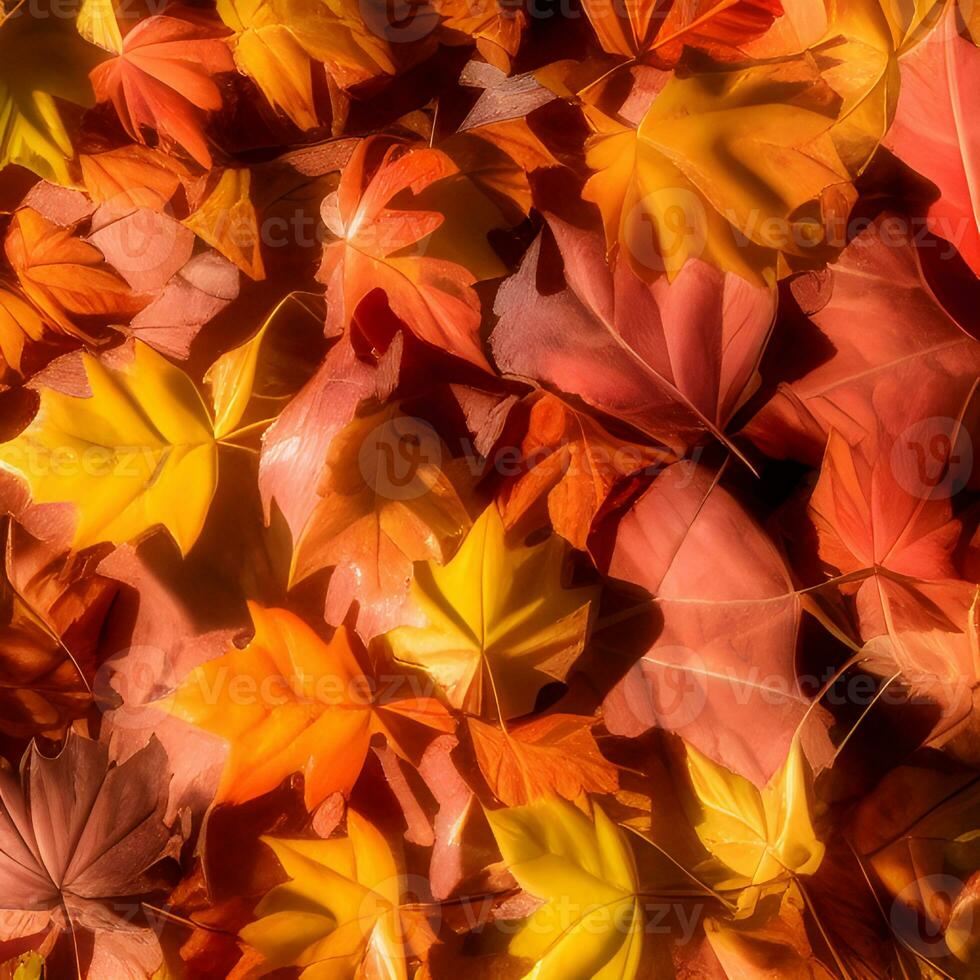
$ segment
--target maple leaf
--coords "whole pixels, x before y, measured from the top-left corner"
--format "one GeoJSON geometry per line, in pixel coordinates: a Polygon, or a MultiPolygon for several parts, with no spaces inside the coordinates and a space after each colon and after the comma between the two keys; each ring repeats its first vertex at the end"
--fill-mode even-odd
{"type": "Polygon", "coordinates": [[[961,424],[948,419],[947,430],[929,436],[947,448],[940,458],[928,460],[937,470],[923,472],[923,461],[912,452],[927,438],[903,422],[922,418],[916,399],[909,399],[909,387],[900,376],[893,379],[895,387],[881,382],[873,404],[880,414],[882,430],[853,448],[836,432],[831,432],[821,473],[810,502],[810,514],[818,532],[820,557],[847,577],[840,587],[853,595],[870,670],[901,674],[914,691],[936,700],[943,707],[942,730],[951,726],[973,708],[971,689],[980,683],[980,645],[976,614],[978,589],[971,583],[957,581],[952,555],[961,527],[953,515],[945,479],[961,441],[961,424]],[[900,403],[906,419],[889,426],[900,403]]]}
{"type": "Polygon", "coordinates": [[[169,531],[183,554],[189,550],[201,532],[217,481],[217,449],[208,412],[191,380],[152,349],[136,341],[129,362],[104,362],[85,352],[72,356],[81,374],[81,391],[59,388],[56,376],[37,385],[41,406],[29,425],[16,437],[0,446],[0,465],[27,481],[34,504],[66,503],[74,505],[73,549],[79,550],[103,541],[123,542],[136,539],[160,524],[169,531]]]}
{"type": "Polygon", "coordinates": [[[313,840],[262,838],[279,860],[289,880],[270,891],[256,908],[257,921],[242,928],[240,937],[261,952],[268,968],[297,966],[306,980],[322,977],[380,976],[408,980],[408,961],[422,956],[435,939],[423,910],[416,910],[407,896],[402,856],[372,823],[352,809],[347,812],[347,837],[328,840],[313,840]]]}
{"type": "Polygon", "coordinates": [[[317,490],[320,498],[295,544],[292,581],[299,581],[322,567],[334,567],[327,593],[327,619],[335,624],[342,621],[352,601],[358,602],[357,628],[367,638],[402,622],[401,613],[411,578],[413,562],[428,560],[443,562],[452,554],[471,522],[458,488],[441,462],[445,450],[432,427],[391,407],[355,419],[332,440],[317,490]]]}
{"type": "Polygon", "coordinates": [[[973,121],[966,105],[967,94],[980,88],[980,49],[958,34],[956,5],[949,4],[938,28],[923,42],[917,45],[901,59],[902,82],[895,119],[884,144],[907,164],[937,185],[941,195],[928,209],[928,225],[932,232],[954,244],[976,274],[980,276],[980,197],[976,190],[978,179],[977,160],[980,155],[980,130],[973,121]]]}
{"type": "Polygon", "coordinates": [[[667,468],[621,522],[607,573],[646,588],[663,618],[663,626],[651,647],[606,698],[603,715],[611,733],[635,736],[655,725],[677,733],[714,760],[762,786],[782,762],[809,703],[795,675],[795,650],[802,608],[786,564],[771,540],[718,481],[719,475],[688,461],[667,468]],[[761,724],[768,736],[761,741],[750,734],[761,724]],[[710,568],[704,554],[711,553],[710,568]]]}
{"type": "Polygon", "coordinates": [[[695,256],[756,283],[769,283],[801,264],[823,261],[839,246],[837,224],[845,218],[856,195],[850,182],[865,167],[883,135],[894,108],[896,67],[890,33],[876,4],[870,13],[864,4],[828,27],[828,43],[801,55],[724,72],[671,77],[653,101],[636,130],[593,108],[586,111],[595,135],[588,146],[587,163],[594,171],[582,194],[601,208],[608,246],[641,278],[652,279],[664,270],[673,279],[687,260],[695,256]],[[847,73],[836,70],[843,59],[862,68],[847,73]]]}
{"type": "Polygon", "coordinates": [[[495,796],[507,806],[520,806],[551,795],[575,801],[587,793],[614,793],[618,787],[617,769],[601,755],[590,729],[594,722],[594,718],[563,714],[552,714],[501,729],[473,718],[468,719],[468,726],[480,768],[495,796]]]}
{"type": "Polygon", "coordinates": [[[124,127],[132,138],[142,143],[146,142],[145,129],[155,130],[161,139],[184,149],[201,167],[210,168],[212,160],[203,129],[206,113],[221,108],[221,95],[212,75],[234,70],[233,58],[218,29],[204,20],[196,21],[163,14],[143,19],[126,35],[120,55],[97,66],[91,73],[92,86],[99,101],[111,101],[124,127]]]}
{"type": "Polygon", "coordinates": [[[350,0],[273,0],[279,19],[288,26],[294,37],[311,58],[324,63],[327,70],[340,86],[346,88],[378,76],[395,74],[395,58],[383,30],[385,14],[374,12],[369,22],[366,17],[372,7],[350,0]]]}
{"type": "MultiPolygon", "coordinates": [[[[139,963],[150,973],[161,963],[162,955],[154,933],[137,919],[129,922],[112,907],[119,899],[156,890],[164,882],[153,866],[172,853],[180,837],[173,837],[164,820],[167,805],[169,773],[166,753],[153,737],[145,747],[121,765],[111,763],[105,745],[72,734],[56,757],[46,757],[32,744],[23,757],[20,780],[7,768],[0,775],[0,875],[5,909],[42,912],[56,929],[93,933],[95,945],[90,965],[95,975],[118,975],[139,963]]],[[[15,911],[0,914],[13,923],[15,911]]],[[[81,962],[77,964],[78,976],[83,975],[81,962]]]]}
{"type": "Polygon", "coordinates": [[[508,530],[523,522],[529,513],[537,515],[539,524],[550,522],[555,531],[577,548],[585,550],[593,522],[615,485],[633,473],[657,465],[665,465],[673,457],[651,448],[621,440],[611,435],[597,422],[551,395],[544,394],[532,403],[527,430],[520,447],[522,458],[527,463],[528,471],[506,484],[498,498],[501,515],[508,530]]]}
{"type": "Polygon", "coordinates": [[[739,897],[739,908],[752,910],[766,885],[782,891],[787,884],[787,875],[813,875],[823,859],[825,848],[814,832],[811,814],[812,781],[799,739],[794,739],[784,763],[761,790],[746,779],[713,762],[690,745],[686,746],[687,769],[700,811],[695,828],[706,849],[735,875],[731,885],[745,889],[739,897]]]}
{"type": "Polygon", "coordinates": [[[480,302],[471,285],[479,279],[499,274],[499,264],[487,245],[470,236],[471,251],[479,257],[476,273],[460,263],[426,254],[435,232],[446,219],[440,211],[401,209],[396,202],[408,191],[417,198],[434,186],[448,193],[461,189],[457,168],[448,156],[434,149],[390,146],[373,172],[368,171],[369,154],[377,151],[377,141],[367,140],[359,144],[344,171],[337,192],[326,199],[321,212],[324,223],[336,240],[327,243],[317,278],[327,285],[330,333],[339,333],[347,328],[362,301],[376,288],[384,291],[392,311],[422,340],[482,367],[488,366],[479,342],[480,302]]]}
{"type": "Polygon", "coordinates": [[[854,239],[826,276],[798,279],[794,284],[795,294],[828,344],[821,342],[816,365],[792,382],[784,383],[743,432],[768,454],[778,458],[796,458],[818,467],[831,428],[852,444],[877,432],[878,423],[873,398],[879,384],[904,385],[917,393],[923,418],[933,416],[958,417],[980,370],[980,344],[944,309],[926,283],[908,226],[894,215],[884,215],[854,239]],[[856,319],[866,325],[860,332],[852,329],[856,319]]]}
{"type": "Polygon", "coordinates": [[[74,150],[57,99],[83,106],[92,105],[92,95],[87,80],[88,74],[104,55],[81,38],[70,18],[45,13],[43,5],[35,15],[0,16],[0,169],[11,162],[29,168],[44,178],[67,186],[73,183],[67,164],[74,150]]]}
{"type": "Polygon", "coordinates": [[[284,113],[301,129],[315,129],[319,124],[313,92],[312,62],[309,55],[297,39],[284,16],[283,5],[272,0],[218,0],[217,11],[223,22],[235,32],[232,47],[236,65],[241,72],[254,80],[270,104],[284,113]]]}
{"type": "Polygon", "coordinates": [[[583,5],[604,50],[661,65],[672,65],[679,61],[686,46],[702,51],[719,61],[742,60],[741,45],[765,32],[782,12],[781,0],[677,0],[666,9],[656,2],[635,3],[623,8],[590,0],[583,5]]]}
{"type": "Polygon", "coordinates": [[[387,643],[397,661],[420,667],[436,681],[452,706],[478,714],[491,701],[502,721],[532,711],[539,690],[552,680],[562,680],[584,647],[597,588],[588,586],[565,590],[560,581],[567,546],[556,536],[531,547],[508,545],[499,512],[491,504],[476,521],[453,558],[443,566],[433,562],[417,565],[411,588],[411,601],[425,617],[425,626],[403,625],[385,635],[387,643]]]}
{"type": "Polygon", "coordinates": [[[598,236],[577,229],[549,215],[565,264],[566,291],[541,295],[535,283],[536,268],[542,262],[540,238],[529,249],[517,274],[501,285],[495,306],[500,318],[489,343],[501,371],[552,385],[631,425],[680,454],[710,433],[730,447],[722,429],[751,385],[768,336],[774,310],[771,293],[694,260],[672,284],[663,279],[651,286],[640,281],[622,264],[607,268],[598,236]],[[566,353],[570,337],[591,352],[587,360],[566,353]],[[706,350],[711,352],[711,370],[705,369],[706,350]]]}
{"type": "Polygon", "coordinates": [[[375,706],[369,678],[365,676],[354,652],[354,640],[342,626],[326,644],[303,621],[289,611],[248,604],[255,633],[243,649],[232,646],[225,654],[194,669],[162,706],[177,717],[229,740],[229,754],[216,800],[241,803],[271,791],[293,772],[303,773],[306,805],[311,811],[334,792],[349,793],[361,771],[373,732],[385,733],[398,745],[394,731],[401,716],[437,728],[451,728],[444,710],[430,698],[401,699],[375,706]]]}
{"type": "Polygon", "coordinates": [[[637,897],[639,885],[632,851],[622,832],[596,803],[591,818],[569,803],[554,797],[524,806],[487,812],[487,818],[508,869],[523,889],[546,903],[530,915],[511,941],[509,951],[515,957],[533,962],[533,969],[526,975],[548,980],[575,975],[585,975],[601,980],[633,980],[638,974],[643,940],[642,915],[637,897]]]}
{"type": "Polygon", "coordinates": [[[70,231],[55,224],[30,208],[21,208],[13,217],[5,239],[5,252],[25,294],[54,326],[66,333],[83,338],[87,335],[72,321],[72,316],[130,315],[145,305],[145,300],[133,295],[125,282],[105,264],[102,252],[94,246],[72,235],[70,231]]]}

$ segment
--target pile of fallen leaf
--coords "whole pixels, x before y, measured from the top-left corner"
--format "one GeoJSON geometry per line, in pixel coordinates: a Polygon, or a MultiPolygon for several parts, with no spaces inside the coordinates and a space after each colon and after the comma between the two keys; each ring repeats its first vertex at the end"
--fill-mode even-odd
{"type": "Polygon", "coordinates": [[[349,980],[976,980],[980,975],[980,449],[980,281],[980,5],[970,0],[364,0],[2,0],[0,7],[0,609],[0,980],[174,980],[182,978],[349,980]]]}

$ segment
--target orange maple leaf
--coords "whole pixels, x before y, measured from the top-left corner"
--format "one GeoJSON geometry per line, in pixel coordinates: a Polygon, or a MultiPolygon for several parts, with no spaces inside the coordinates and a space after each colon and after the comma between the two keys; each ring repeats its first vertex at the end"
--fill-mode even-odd
{"type": "Polygon", "coordinates": [[[212,160],[203,129],[206,113],[221,108],[221,94],[212,77],[216,73],[235,71],[234,61],[230,50],[221,36],[225,31],[202,20],[193,21],[168,15],[157,15],[142,21],[126,36],[120,55],[97,66],[90,76],[97,100],[112,102],[126,131],[139,142],[146,143],[144,129],[155,130],[160,138],[183,148],[203,167],[210,168],[212,160]]]}

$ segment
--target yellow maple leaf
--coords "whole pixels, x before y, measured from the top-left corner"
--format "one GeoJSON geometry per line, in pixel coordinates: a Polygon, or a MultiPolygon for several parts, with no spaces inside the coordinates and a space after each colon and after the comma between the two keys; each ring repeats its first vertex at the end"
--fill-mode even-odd
{"type": "Polygon", "coordinates": [[[103,541],[130,542],[160,524],[170,532],[184,555],[192,547],[202,529],[217,482],[217,449],[208,412],[190,378],[152,349],[136,341],[131,362],[109,366],[86,352],[79,354],[91,394],[82,398],[40,385],[40,406],[33,420],[18,436],[0,446],[0,465],[27,480],[34,503],[71,503],[77,514],[72,548],[82,549],[103,541]]]}
{"type": "Polygon", "coordinates": [[[739,69],[671,77],[635,129],[593,107],[585,107],[593,133],[586,160],[595,172],[582,195],[600,206],[610,251],[616,248],[638,276],[650,280],[665,271],[672,279],[689,258],[699,257],[755,283],[769,283],[798,267],[825,260],[844,244],[842,228],[856,195],[852,182],[867,165],[891,121],[897,96],[897,63],[890,25],[875,0],[863,0],[841,9],[831,20],[826,39],[802,54],[763,62],[739,69]]]}
{"type": "Polygon", "coordinates": [[[373,824],[353,810],[347,811],[347,837],[323,840],[261,838],[273,851],[290,880],[270,891],[256,907],[257,920],[240,930],[241,938],[261,953],[266,961],[262,968],[300,967],[303,980],[349,980],[364,976],[408,980],[407,960],[421,955],[435,939],[422,913],[406,907],[404,870],[400,850],[393,848],[373,824]]]}
{"type": "Polygon", "coordinates": [[[748,886],[764,886],[800,875],[811,875],[818,869],[825,853],[825,846],[816,836],[810,813],[810,773],[798,737],[793,742],[785,763],[761,790],[748,780],[715,763],[692,746],[687,744],[687,769],[701,809],[700,819],[695,829],[706,849],[737,876],[735,885],[749,889],[740,897],[739,908],[752,909],[759,890],[748,886]]]}
{"type": "Polygon", "coordinates": [[[585,645],[595,587],[562,588],[561,575],[567,545],[555,535],[532,547],[508,545],[498,509],[491,504],[477,520],[453,558],[444,566],[431,562],[417,564],[412,586],[413,601],[428,621],[424,626],[400,626],[386,635],[395,659],[422,668],[436,681],[454,707],[476,712],[492,697],[502,720],[531,712],[538,692],[549,682],[562,679],[585,645]]]}
{"type": "Polygon", "coordinates": [[[530,915],[510,943],[509,952],[517,958],[534,961],[534,967],[525,975],[528,980],[564,980],[569,977],[589,977],[593,980],[630,980],[637,976],[642,954],[643,917],[637,897],[638,881],[633,855],[621,829],[595,804],[592,820],[567,801],[552,797],[524,806],[487,812],[487,818],[507,868],[525,891],[546,903],[530,915]]]}
{"type": "Polygon", "coordinates": [[[312,129],[319,125],[314,99],[312,80],[312,60],[282,17],[282,5],[270,0],[217,0],[217,10],[224,23],[235,32],[232,47],[237,69],[254,81],[270,104],[285,114],[301,129],[312,129]]]}

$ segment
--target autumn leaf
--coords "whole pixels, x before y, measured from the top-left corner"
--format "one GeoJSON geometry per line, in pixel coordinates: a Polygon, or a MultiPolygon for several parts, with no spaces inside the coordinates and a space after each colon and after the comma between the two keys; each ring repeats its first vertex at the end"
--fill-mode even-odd
{"type": "Polygon", "coordinates": [[[201,532],[217,481],[217,449],[208,412],[190,379],[147,346],[136,341],[129,362],[103,362],[85,352],[77,355],[84,378],[82,392],[59,389],[54,381],[39,385],[40,408],[32,421],[18,436],[0,446],[2,467],[27,481],[34,504],[67,503],[74,507],[73,549],[80,550],[103,541],[118,543],[133,540],[160,525],[168,530],[183,554],[188,552],[201,532]]]}
{"type": "Polygon", "coordinates": [[[782,386],[743,431],[766,453],[777,458],[796,458],[818,467],[831,428],[853,444],[876,430],[874,392],[883,383],[916,391],[920,403],[928,395],[929,403],[922,406],[922,416],[957,417],[980,371],[980,343],[945,310],[925,281],[910,229],[897,215],[884,215],[855,238],[840,258],[821,275],[801,277],[792,284],[798,302],[809,311],[818,330],[817,345],[807,344],[807,371],[782,386]],[[852,325],[858,318],[866,328],[855,332],[852,325]]]}
{"type": "Polygon", "coordinates": [[[501,729],[473,718],[467,720],[480,768],[495,796],[507,806],[521,806],[551,795],[574,801],[589,793],[614,793],[618,787],[617,769],[603,757],[590,731],[593,718],[562,714],[550,714],[501,729]]]}
{"type": "Polygon", "coordinates": [[[44,962],[43,957],[33,952],[28,952],[0,965],[0,979],[5,980],[43,980],[44,974],[44,962]]]}
{"type": "Polygon", "coordinates": [[[294,541],[298,539],[320,499],[316,491],[332,439],[352,420],[359,404],[374,392],[374,378],[372,370],[358,358],[350,345],[339,341],[328,353],[320,367],[264,434],[259,470],[259,489],[268,523],[274,508],[282,513],[294,541]],[[297,453],[297,446],[303,446],[302,453],[297,453]]]}
{"type": "Polygon", "coordinates": [[[731,885],[747,889],[739,898],[741,908],[752,909],[760,892],[757,887],[784,884],[795,875],[812,875],[819,868],[825,849],[813,827],[811,812],[812,781],[799,739],[794,739],[784,764],[761,790],[747,780],[713,762],[692,746],[687,744],[687,769],[701,813],[695,828],[706,849],[734,874],[731,885]]]}
{"type": "Polygon", "coordinates": [[[521,443],[522,459],[526,461],[527,471],[506,484],[498,500],[503,521],[508,530],[523,522],[529,514],[537,516],[537,524],[545,524],[550,517],[551,526],[577,549],[586,550],[589,533],[593,522],[615,485],[635,472],[664,465],[672,458],[668,454],[614,437],[588,416],[576,411],[554,396],[544,394],[531,405],[527,431],[521,443]]]}
{"type": "Polygon", "coordinates": [[[401,209],[396,202],[409,192],[417,198],[434,185],[445,191],[460,187],[457,168],[444,153],[424,148],[389,147],[372,173],[369,169],[369,154],[377,152],[378,144],[370,140],[360,143],[344,171],[338,191],[323,202],[322,219],[335,240],[326,243],[318,279],[326,284],[331,333],[338,333],[347,328],[362,301],[375,289],[383,290],[393,313],[423,340],[484,368],[487,364],[479,342],[480,304],[472,286],[475,281],[498,274],[499,266],[487,244],[473,240],[472,248],[482,267],[476,274],[457,262],[427,254],[433,235],[446,219],[438,211],[401,209]]]}
{"type": "Polygon", "coordinates": [[[584,974],[599,980],[631,980],[638,975],[643,940],[642,915],[637,897],[639,886],[633,855],[624,835],[596,803],[591,818],[567,802],[552,797],[524,806],[487,812],[487,817],[506,865],[524,890],[547,903],[531,914],[510,942],[509,953],[534,965],[527,975],[549,979],[584,974]]]}
{"type": "MultiPolygon", "coordinates": [[[[891,677],[890,684],[900,674],[916,693],[935,700],[943,708],[942,730],[961,720],[972,704],[971,689],[980,683],[976,586],[958,580],[952,554],[961,528],[952,513],[944,478],[965,435],[957,421],[947,419],[946,428],[928,435],[946,449],[941,458],[928,460],[928,471],[914,450],[926,442],[925,430],[895,426],[901,434],[888,431],[889,411],[884,407],[887,394],[898,405],[896,390],[883,383],[876,393],[875,403],[882,415],[881,431],[853,448],[837,433],[831,431],[823,466],[810,503],[810,513],[818,534],[820,557],[852,580],[840,586],[852,593],[869,669],[891,677]]],[[[907,392],[900,378],[894,380],[907,392]]]]}
{"type": "Polygon", "coordinates": [[[46,322],[35,308],[16,291],[0,287],[0,353],[5,369],[20,373],[22,366],[22,360],[26,346],[43,338],[46,328],[46,322]]]}
{"type": "Polygon", "coordinates": [[[452,706],[477,714],[491,705],[502,721],[532,711],[538,691],[552,680],[562,680],[583,649],[590,622],[591,604],[598,592],[594,587],[563,588],[561,581],[566,545],[555,537],[531,547],[508,545],[500,515],[491,504],[477,520],[453,558],[443,566],[433,562],[417,565],[411,589],[411,601],[425,617],[425,626],[401,626],[385,635],[395,659],[422,668],[437,682],[452,706]]]}
{"type": "Polygon", "coordinates": [[[204,20],[194,21],[163,14],[145,19],[126,35],[120,54],[95,68],[91,74],[92,86],[99,101],[110,101],[129,135],[141,143],[146,143],[145,129],[155,130],[162,140],[182,148],[202,167],[209,169],[212,159],[203,128],[207,112],[221,108],[221,94],[212,76],[235,69],[231,52],[220,36],[222,32],[204,20]]]}
{"type": "Polygon", "coordinates": [[[320,498],[295,544],[291,579],[296,583],[322,567],[334,567],[326,598],[327,620],[339,624],[353,601],[358,603],[357,629],[367,638],[403,622],[402,611],[411,578],[413,562],[446,560],[454,552],[471,522],[461,495],[463,481],[457,474],[455,483],[448,465],[441,462],[445,451],[436,432],[427,423],[402,413],[394,405],[375,413],[358,417],[334,437],[329,449],[317,491],[320,498]]]}
{"type": "Polygon", "coordinates": [[[324,63],[327,70],[340,86],[346,88],[378,76],[393,74],[395,70],[395,59],[381,27],[385,15],[376,13],[371,23],[365,21],[366,13],[373,8],[348,0],[272,0],[279,17],[310,57],[324,63]]]}
{"type": "Polygon", "coordinates": [[[240,931],[243,939],[261,952],[269,969],[296,965],[306,980],[325,977],[383,976],[408,980],[408,962],[422,955],[435,938],[422,910],[414,909],[406,893],[402,856],[372,823],[352,809],[347,812],[347,837],[328,840],[313,840],[264,838],[264,842],[272,849],[290,880],[269,892],[256,909],[257,920],[240,931]]]}
{"type": "Polygon", "coordinates": [[[230,435],[242,422],[244,418],[257,412],[260,423],[275,415],[309,378],[310,370],[307,362],[311,348],[310,334],[318,335],[322,332],[321,316],[314,304],[314,297],[306,294],[291,293],[278,303],[256,333],[243,344],[224,353],[208,369],[204,379],[210,388],[215,420],[215,433],[220,438],[230,435]]]}
{"type": "Polygon", "coordinates": [[[771,283],[798,265],[823,261],[840,245],[838,224],[846,218],[855,196],[851,181],[864,168],[882,137],[894,108],[896,67],[881,9],[863,3],[828,30],[829,42],[805,55],[728,71],[670,77],[635,130],[597,110],[587,112],[594,134],[586,159],[595,172],[582,193],[602,210],[608,247],[641,278],[652,279],[664,270],[672,280],[689,259],[698,258],[757,283],[771,283]],[[862,68],[849,74],[838,69],[844,58],[862,68]]]}
{"type": "Polygon", "coordinates": [[[496,363],[502,371],[552,385],[629,424],[680,454],[710,434],[730,446],[722,428],[753,385],[755,372],[769,334],[773,311],[772,294],[730,274],[723,274],[696,260],[689,263],[673,284],[663,279],[650,286],[637,279],[623,263],[607,268],[599,238],[549,216],[564,261],[567,290],[542,296],[535,283],[536,267],[542,263],[540,239],[528,250],[519,272],[504,283],[497,295],[498,322],[490,341],[496,363]],[[569,336],[590,350],[589,360],[564,355],[569,336]],[[705,367],[706,353],[712,361],[710,370],[705,367]]]}
{"type": "Polygon", "coordinates": [[[458,0],[434,0],[433,6],[442,18],[444,27],[471,37],[475,40],[477,50],[489,64],[502,71],[509,73],[512,59],[517,53],[526,23],[526,14],[521,10],[498,0],[476,5],[458,0]]]}
{"type": "Polygon", "coordinates": [[[265,274],[260,247],[261,243],[257,216],[250,197],[251,173],[246,169],[229,169],[223,171],[217,183],[198,208],[184,222],[196,235],[230,260],[252,279],[263,279],[265,274]]]}
{"type": "Polygon", "coordinates": [[[130,315],[145,305],[145,301],[131,292],[125,283],[105,264],[103,254],[94,246],[75,236],[67,229],[57,226],[32,209],[24,207],[14,215],[5,240],[5,252],[25,294],[51,323],[72,336],[86,336],[74,322],[72,316],[91,316],[130,315]]]}
{"type": "MultiPolygon", "coordinates": [[[[894,919],[900,932],[917,933],[919,916],[927,923],[922,934],[930,936],[929,958],[951,975],[960,976],[960,958],[968,967],[963,977],[969,977],[970,947],[976,941],[970,916],[975,891],[976,831],[980,817],[980,794],[975,773],[954,770],[943,772],[927,764],[910,764],[891,770],[861,803],[854,814],[852,845],[864,874],[872,877],[893,901],[894,919]]],[[[913,947],[908,958],[913,961],[922,953],[913,947]]]]}
{"type": "Polygon", "coordinates": [[[0,169],[10,163],[19,164],[56,183],[71,186],[74,182],[67,165],[74,152],[65,120],[58,105],[59,99],[82,106],[91,105],[93,100],[87,76],[104,55],[80,37],[71,19],[44,13],[43,4],[37,16],[0,16],[0,169]]]}
{"type": "Polygon", "coordinates": [[[772,975],[805,978],[812,980],[831,980],[838,975],[816,956],[807,933],[805,901],[796,885],[791,885],[782,895],[772,901],[760,903],[752,917],[733,921],[712,917],[705,922],[705,934],[727,978],[746,977],[768,972],[772,975]]]}
{"type": "Polygon", "coordinates": [[[148,147],[137,143],[97,153],[79,155],[79,162],[86,191],[94,202],[101,204],[111,203],[121,214],[142,207],[155,207],[159,210],[165,209],[178,191],[191,177],[190,171],[182,162],[158,149],[148,147]]]}
{"type": "Polygon", "coordinates": [[[741,61],[740,45],[762,34],[782,12],[780,0],[680,0],[664,11],[663,6],[654,2],[638,3],[622,9],[591,0],[584,6],[605,51],[663,65],[672,65],[679,61],[686,46],[701,51],[720,61],[741,61]]]}
{"type": "Polygon", "coordinates": [[[928,209],[928,223],[931,231],[955,245],[976,274],[980,275],[980,200],[975,189],[977,181],[976,161],[980,146],[980,134],[964,104],[966,94],[980,86],[980,49],[959,35],[956,4],[949,4],[939,26],[901,59],[902,83],[895,121],[884,144],[901,159],[939,187],[940,197],[928,209]]]}
{"type": "Polygon", "coordinates": [[[437,728],[446,728],[446,712],[427,698],[400,699],[376,708],[371,683],[362,670],[346,627],[340,627],[327,644],[294,614],[282,609],[267,609],[250,602],[249,609],[255,633],[245,648],[231,647],[227,653],[194,669],[162,706],[177,717],[229,740],[229,754],[216,799],[240,804],[270,791],[294,771],[303,773],[306,805],[310,811],[334,792],[349,793],[361,771],[373,732],[390,733],[401,715],[437,728]]]}
{"type": "Polygon", "coordinates": [[[762,786],[781,765],[809,703],[795,674],[795,651],[802,609],[788,567],[772,541],[719,482],[717,474],[683,461],[667,468],[621,522],[608,568],[609,574],[645,588],[663,619],[663,626],[650,648],[607,697],[604,708],[605,723],[612,733],[635,736],[655,725],[677,733],[708,757],[762,786]],[[703,555],[709,541],[713,558],[710,569],[705,568],[703,555]],[[750,733],[761,724],[768,736],[760,741],[750,733]]]}
{"type": "MultiPolygon", "coordinates": [[[[152,971],[163,961],[158,941],[138,912],[129,923],[112,905],[127,896],[138,896],[159,888],[165,881],[153,866],[174,852],[173,843],[180,843],[164,823],[169,775],[166,753],[155,738],[120,766],[112,762],[104,745],[72,734],[58,754],[48,758],[33,744],[23,758],[20,780],[9,768],[0,773],[0,848],[0,872],[6,909],[44,912],[53,926],[77,933],[89,933],[94,939],[91,966],[109,976],[138,963],[152,971]]],[[[14,911],[0,913],[7,922],[13,922],[14,911]]]]}
{"type": "MultiPolygon", "coordinates": [[[[189,356],[193,342],[203,327],[218,316],[239,294],[239,272],[233,264],[212,250],[195,254],[171,277],[152,301],[136,314],[122,332],[143,342],[169,357],[183,360],[189,356]]],[[[220,437],[231,434],[230,430],[216,434],[220,437]]]]}
{"type": "Polygon", "coordinates": [[[296,38],[283,11],[284,5],[273,0],[218,0],[217,11],[223,22],[235,32],[232,48],[238,70],[253,79],[269,103],[290,118],[300,129],[314,129],[319,125],[313,93],[313,66],[309,55],[296,38]]]}
{"type": "Polygon", "coordinates": [[[80,562],[73,568],[64,568],[60,556],[8,521],[0,602],[0,636],[3,642],[0,657],[0,703],[3,707],[0,730],[18,737],[30,737],[42,733],[58,734],[72,719],[83,715],[92,702],[90,683],[98,649],[98,634],[117,591],[113,583],[93,571],[91,563],[80,562]]]}

